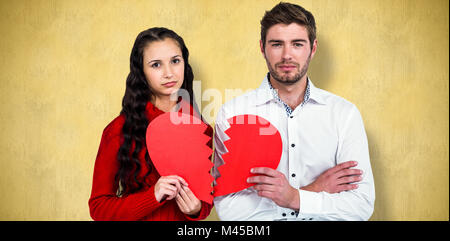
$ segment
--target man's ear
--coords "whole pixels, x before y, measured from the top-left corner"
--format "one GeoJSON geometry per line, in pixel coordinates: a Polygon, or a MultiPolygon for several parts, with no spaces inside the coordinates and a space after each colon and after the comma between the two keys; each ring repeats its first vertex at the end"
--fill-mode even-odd
{"type": "Polygon", "coordinates": [[[314,41],[311,52],[311,58],[313,58],[315,54],[317,49],[318,43],[317,39],[315,40],[314,41]]]}
{"type": "Polygon", "coordinates": [[[261,39],[260,42],[260,48],[261,52],[263,55],[263,57],[265,57],[265,53],[263,43],[261,39]]]}

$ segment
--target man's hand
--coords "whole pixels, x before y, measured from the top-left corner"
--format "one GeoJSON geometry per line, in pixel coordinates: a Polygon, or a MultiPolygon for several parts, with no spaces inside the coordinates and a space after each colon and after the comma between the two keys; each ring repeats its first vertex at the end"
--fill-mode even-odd
{"type": "MultiPolygon", "coordinates": [[[[257,183],[252,187],[258,191],[258,195],[264,197],[269,198],[275,202],[279,206],[298,210],[300,204],[298,190],[291,186],[283,173],[273,169],[265,167],[251,168],[251,173],[262,175],[250,177],[247,180],[248,183],[257,183]]],[[[358,184],[351,184],[362,180],[362,170],[356,169],[350,169],[358,164],[356,161],[348,161],[331,168],[324,172],[312,183],[299,189],[316,192],[324,191],[330,193],[338,193],[344,191],[352,190],[358,188],[358,184]]]]}
{"type": "Polygon", "coordinates": [[[318,192],[324,191],[330,193],[339,193],[339,192],[352,190],[358,188],[358,184],[351,184],[362,180],[362,170],[349,168],[357,166],[357,161],[348,161],[335,166],[322,173],[314,182],[300,189],[309,191],[318,192]]]}
{"type": "Polygon", "coordinates": [[[284,174],[276,170],[270,168],[264,167],[257,167],[251,169],[251,173],[256,174],[262,174],[262,175],[250,177],[247,180],[248,183],[257,183],[252,187],[258,191],[258,196],[269,198],[275,202],[278,206],[299,210],[299,197],[298,190],[292,187],[289,183],[284,174]]]}

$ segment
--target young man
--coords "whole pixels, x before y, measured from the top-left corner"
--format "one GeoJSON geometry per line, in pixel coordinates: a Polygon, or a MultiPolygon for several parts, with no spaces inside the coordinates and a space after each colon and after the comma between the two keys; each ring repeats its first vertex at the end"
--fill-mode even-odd
{"type": "MultiPolygon", "coordinates": [[[[308,66],[317,49],[315,20],[312,14],[300,6],[287,3],[280,3],[266,13],[261,22],[261,51],[267,63],[269,71],[259,88],[224,104],[218,114],[216,122],[215,151],[215,168],[225,163],[221,156],[228,151],[223,142],[230,138],[224,132],[230,126],[226,120],[236,115],[251,114],[260,116],[272,123],[280,133],[283,144],[281,160],[276,170],[264,167],[253,167],[251,172],[258,175],[251,177],[246,181],[255,185],[239,192],[217,197],[214,202],[220,220],[368,220],[372,214],[374,205],[375,195],[373,177],[371,169],[367,139],[362,119],[356,106],[342,98],[315,87],[307,75],[308,66]]],[[[214,170],[215,175],[220,176],[218,172],[214,170]]]]}

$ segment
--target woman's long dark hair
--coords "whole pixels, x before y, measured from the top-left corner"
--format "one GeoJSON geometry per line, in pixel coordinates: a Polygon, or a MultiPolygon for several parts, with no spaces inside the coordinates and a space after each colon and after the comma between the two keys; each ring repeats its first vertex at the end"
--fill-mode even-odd
{"type": "Polygon", "coordinates": [[[137,37],[133,46],[130,58],[130,72],[126,81],[126,88],[122,103],[121,115],[125,115],[125,122],[122,129],[123,139],[119,150],[117,154],[119,168],[115,178],[117,189],[117,195],[120,196],[132,193],[142,188],[145,183],[145,179],[152,171],[150,158],[147,150],[145,155],[146,163],[148,170],[143,180],[139,180],[138,175],[141,170],[141,166],[138,155],[145,146],[145,140],[146,130],[149,123],[146,114],[146,104],[154,96],[146,79],[143,70],[143,51],[149,43],[156,41],[161,41],[167,38],[175,40],[178,44],[181,50],[184,61],[184,80],[181,88],[186,90],[189,94],[190,102],[198,113],[198,108],[194,101],[193,90],[193,74],[192,69],[188,62],[189,52],[182,38],[173,31],[165,28],[151,28],[140,33],[137,37]]]}

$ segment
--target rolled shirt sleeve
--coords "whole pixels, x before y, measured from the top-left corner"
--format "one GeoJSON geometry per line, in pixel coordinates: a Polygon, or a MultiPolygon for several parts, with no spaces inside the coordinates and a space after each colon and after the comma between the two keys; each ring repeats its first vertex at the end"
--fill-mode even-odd
{"type": "Polygon", "coordinates": [[[375,189],[369,154],[368,143],[362,118],[356,106],[352,105],[352,108],[347,112],[342,112],[342,120],[339,124],[339,141],[336,160],[337,164],[352,160],[359,162],[355,168],[363,170],[363,179],[358,183],[358,189],[332,194],[325,192],[316,193],[304,190],[299,190],[300,202],[300,208],[298,218],[302,219],[306,216],[315,218],[321,220],[368,220],[371,216],[373,212],[375,199],[375,189]]]}

